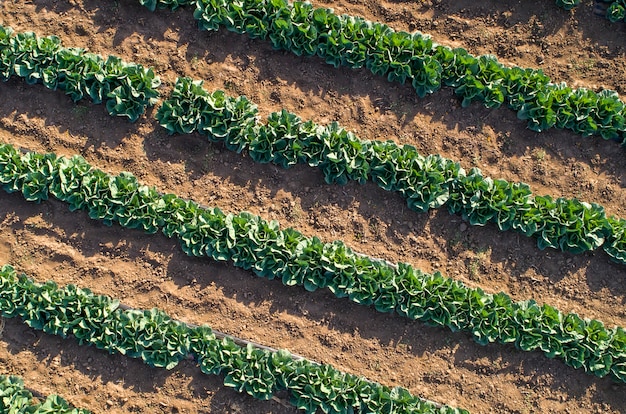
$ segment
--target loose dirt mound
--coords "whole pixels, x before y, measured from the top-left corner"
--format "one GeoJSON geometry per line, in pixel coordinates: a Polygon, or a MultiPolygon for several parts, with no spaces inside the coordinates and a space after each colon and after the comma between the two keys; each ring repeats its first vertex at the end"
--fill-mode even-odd
{"type": "MultiPolygon", "coordinates": [[[[41,281],[51,279],[60,284],[74,283],[114,297],[135,308],[159,307],[174,317],[293,352],[391,386],[400,385],[425,398],[481,412],[626,413],[626,390],[607,379],[598,379],[536,353],[523,353],[510,346],[479,346],[466,334],[452,333],[350,303],[325,291],[311,292],[258,278],[230,266],[185,256],[173,239],[102,225],[54,200],[37,205],[3,192],[0,196],[0,259],[41,281]]],[[[90,163],[110,173],[130,171],[146,184],[230,212],[247,210],[327,241],[341,239],[361,253],[412,264],[426,271],[438,271],[490,292],[505,291],[517,300],[532,299],[614,325],[626,326],[626,267],[611,263],[603,252],[575,256],[552,250],[538,251],[535,241],[511,232],[501,233],[493,226],[474,228],[443,210],[420,214],[409,211],[401,198],[370,185],[326,186],[320,172],[301,166],[288,170],[258,164],[195,135],[169,137],[149,113],[134,124],[107,115],[102,105],[74,104],[62,93],[12,80],[0,85],[0,140],[32,150],[83,155],[90,163]]],[[[65,46],[83,47],[101,55],[113,54],[156,69],[168,90],[179,75],[205,80],[207,89],[223,89],[233,95],[244,94],[259,105],[261,115],[284,108],[321,124],[336,121],[364,139],[391,139],[416,146],[422,154],[436,153],[461,162],[464,168],[479,167],[490,177],[527,182],[537,194],[572,197],[604,205],[608,213],[626,218],[625,152],[614,143],[557,131],[534,134],[509,109],[488,110],[477,104],[463,109],[449,88],[420,100],[410,87],[391,83],[364,70],[335,69],[315,59],[273,50],[269,43],[221,30],[215,33],[199,32],[190,10],[149,12],[135,1],[57,0],[9,1],[0,2],[0,24],[42,35],[57,34],[65,46]]],[[[556,81],[591,88],[610,88],[626,95],[624,28],[592,15],[592,2],[586,1],[571,13],[558,8],[550,1],[338,1],[313,3],[385,23],[397,29],[430,33],[437,43],[463,47],[475,55],[488,53],[509,64],[541,68],[556,81]]],[[[220,378],[205,376],[188,360],[171,371],[152,369],[135,360],[114,356],[34,331],[15,320],[8,320],[0,342],[1,373],[23,375],[26,385],[44,394],[59,393],[73,404],[101,413],[144,412],[283,413],[296,411],[279,401],[260,402],[224,387],[220,378]]]]}

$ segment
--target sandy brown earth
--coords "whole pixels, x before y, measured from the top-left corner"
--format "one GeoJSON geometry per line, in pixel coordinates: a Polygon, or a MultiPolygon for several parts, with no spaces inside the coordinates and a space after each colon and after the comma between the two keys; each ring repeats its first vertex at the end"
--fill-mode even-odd
{"type": "MultiPolygon", "coordinates": [[[[174,240],[99,223],[55,200],[35,205],[3,191],[0,195],[0,260],[42,281],[50,278],[61,284],[74,283],[117,298],[136,308],[157,307],[186,322],[206,323],[223,332],[293,352],[391,386],[400,385],[425,398],[482,413],[626,413],[626,386],[590,376],[537,353],[520,352],[509,346],[475,344],[467,334],[448,332],[353,304],[324,291],[312,293],[256,277],[231,266],[185,256],[174,240]]],[[[420,214],[409,211],[401,197],[368,185],[327,186],[318,171],[302,166],[288,170],[258,164],[195,135],[170,137],[153,119],[154,109],[134,124],[107,115],[103,106],[72,102],[61,92],[54,92],[14,79],[0,85],[0,140],[28,149],[84,156],[90,163],[110,173],[130,171],[146,184],[231,212],[247,210],[327,241],[341,239],[361,253],[412,264],[426,271],[438,271],[490,292],[505,291],[517,300],[533,299],[613,325],[626,326],[626,266],[613,264],[603,252],[572,255],[553,250],[538,251],[535,241],[512,232],[500,233],[494,226],[472,227],[443,210],[420,214]]],[[[190,10],[148,12],[135,1],[58,0],[0,1],[0,24],[42,35],[57,34],[66,46],[83,47],[102,55],[114,54],[157,69],[167,93],[178,75],[206,80],[205,87],[249,96],[264,114],[284,108],[319,123],[337,121],[364,139],[389,139],[414,145],[424,154],[436,153],[460,161],[466,170],[476,166],[492,177],[528,183],[537,194],[573,197],[602,204],[610,214],[626,218],[625,151],[614,143],[557,131],[534,134],[508,109],[488,110],[477,104],[463,109],[449,88],[420,100],[410,87],[391,83],[364,70],[335,69],[318,60],[271,49],[270,43],[221,30],[215,33],[199,32],[190,10]]],[[[490,53],[507,64],[541,68],[555,80],[590,88],[611,88],[626,95],[625,29],[593,14],[591,0],[569,13],[544,0],[366,1],[342,0],[313,3],[385,23],[397,29],[430,33],[437,43],[463,47],[473,54],[490,53]]],[[[96,413],[294,413],[282,400],[260,402],[222,386],[221,378],[205,376],[188,360],[171,371],[150,368],[135,360],[113,355],[32,330],[16,320],[7,320],[0,342],[0,373],[22,375],[28,387],[43,394],[55,393],[96,413]]]]}

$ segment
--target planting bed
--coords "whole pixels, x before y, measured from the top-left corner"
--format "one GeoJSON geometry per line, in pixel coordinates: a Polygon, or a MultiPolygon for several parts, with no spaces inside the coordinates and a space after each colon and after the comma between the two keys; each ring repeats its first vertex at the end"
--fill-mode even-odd
{"type": "MultiPolygon", "coordinates": [[[[389,386],[403,386],[416,396],[476,412],[626,413],[626,386],[567,366],[538,352],[522,352],[510,344],[477,345],[468,333],[433,327],[336,297],[327,289],[310,292],[204,257],[187,257],[175,239],[91,220],[85,211],[71,212],[63,201],[28,202],[18,193],[0,193],[0,260],[40,281],[53,280],[60,285],[74,284],[117,299],[132,308],[158,308],[189,324],[209,324],[216,330],[275,348],[285,348],[298,355],[389,386]]],[[[443,274],[490,293],[505,292],[516,301],[530,299],[613,326],[626,326],[626,265],[613,263],[602,250],[574,255],[552,249],[538,250],[536,240],[512,231],[500,232],[494,224],[474,226],[441,207],[422,214],[409,209],[400,194],[385,191],[371,182],[327,185],[321,171],[302,164],[286,170],[272,164],[260,164],[198,134],[171,135],[155,121],[156,107],[134,121],[108,115],[104,106],[82,101],[75,104],[64,94],[14,78],[0,84],[0,142],[33,151],[83,156],[91,165],[108,173],[132,172],[142,184],[235,214],[245,210],[328,243],[340,239],[357,252],[443,274]]],[[[191,7],[151,12],[136,1],[36,0],[28,2],[0,1],[0,24],[19,32],[34,31],[38,36],[57,35],[65,47],[80,47],[103,56],[113,55],[154,69],[164,83],[158,90],[167,98],[180,75],[203,81],[207,91],[221,89],[231,96],[245,95],[257,105],[261,119],[282,108],[323,126],[335,121],[364,140],[388,140],[413,145],[422,155],[437,154],[459,162],[466,171],[478,166],[486,176],[527,183],[536,195],[574,198],[603,205],[607,214],[625,218],[626,151],[614,141],[576,135],[565,129],[534,133],[508,108],[488,109],[476,102],[464,108],[450,87],[420,99],[411,86],[392,83],[366,69],[334,68],[316,57],[302,57],[272,48],[270,42],[227,31],[200,32],[191,7]]],[[[554,81],[595,90],[612,89],[626,96],[624,25],[593,15],[591,0],[568,12],[547,1],[344,1],[314,2],[321,7],[383,23],[395,29],[428,33],[436,43],[465,49],[473,55],[492,54],[507,65],[542,69],[554,81]]],[[[224,386],[221,377],[203,375],[192,360],[184,360],[172,370],[148,367],[141,362],[32,330],[17,319],[7,319],[0,340],[0,374],[23,376],[25,386],[41,395],[60,394],[74,406],[97,412],[212,413],[296,413],[285,392],[263,402],[224,386]]]]}

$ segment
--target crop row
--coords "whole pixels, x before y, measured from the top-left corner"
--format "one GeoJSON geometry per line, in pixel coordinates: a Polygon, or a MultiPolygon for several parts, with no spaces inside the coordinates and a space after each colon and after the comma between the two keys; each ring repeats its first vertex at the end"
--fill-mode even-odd
{"type": "Polygon", "coordinates": [[[89,414],[90,411],[83,409],[78,409],[71,406],[62,398],[56,395],[50,395],[42,402],[35,402],[32,393],[24,388],[23,380],[20,377],[0,375],[0,412],[10,414],[16,413],[29,414],[89,414]]]}
{"type": "Polygon", "coordinates": [[[188,78],[179,78],[169,99],[163,102],[156,115],[159,122],[171,133],[188,133],[196,131],[214,142],[223,142],[228,149],[238,152],[246,151],[254,161],[265,163],[271,162],[286,168],[299,163],[317,167],[322,171],[326,182],[344,184],[350,180],[359,182],[372,181],[385,190],[398,192],[405,198],[410,209],[421,212],[447,205],[450,214],[460,214],[473,225],[496,224],[501,231],[513,229],[527,236],[537,237],[539,249],[550,247],[576,253],[593,250],[601,246],[617,262],[626,263],[626,221],[606,216],[602,206],[572,199],[533,195],[528,185],[483,177],[479,169],[474,168],[467,174],[458,163],[437,155],[422,156],[410,145],[399,146],[392,141],[364,141],[335,123],[322,127],[310,121],[305,122],[296,115],[283,110],[269,115],[265,124],[259,123],[257,107],[244,96],[234,98],[227,96],[221,91],[210,93],[202,88],[202,83],[188,78]]]}
{"type": "Polygon", "coordinates": [[[306,360],[295,360],[286,350],[270,351],[250,346],[242,347],[229,338],[219,340],[208,326],[192,326],[172,319],[165,313],[157,309],[145,310],[121,309],[118,301],[72,285],[60,288],[52,281],[41,284],[34,282],[24,275],[18,275],[11,266],[5,265],[0,270],[0,308],[4,317],[19,317],[32,328],[63,337],[74,336],[80,344],[89,344],[106,351],[141,359],[150,366],[171,369],[189,355],[198,363],[203,374],[224,375],[224,385],[262,400],[270,399],[277,392],[287,390],[295,407],[312,414],[319,409],[325,413],[416,413],[461,414],[467,411],[432,403],[410,394],[406,389],[398,387],[390,388],[357,376],[341,372],[328,365],[319,365],[306,360]]]}
{"type": "Polygon", "coordinates": [[[489,294],[478,288],[470,288],[439,273],[427,274],[404,263],[392,264],[355,253],[340,241],[324,243],[315,237],[309,238],[290,228],[283,231],[275,221],[268,222],[249,213],[226,214],[217,208],[205,208],[171,194],[160,195],[155,188],[140,185],[134,176],[126,172],[113,176],[93,168],[81,157],[63,158],[53,154],[21,153],[9,144],[0,146],[0,181],[7,192],[21,192],[27,200],[37,202],[48,198],[48,194],[68,203],[71,210],[87,210],[90,217],[111,225],[114,221],[125,227],[142,229],[150,233],[160,231],[168,237],[176,237],[187,255],[206,256],[218,261],[231,261],[234,265],[269,279],[278,279],[288,286],[299,285],[310,291],[326,287],[338,297],[347,297],[354,302],[367,306],[372,305],[380,312],[395,312],[399,315],[456,331],[468,332],[480,345],[492,342],[511,343],[525,351],[542,350],[549,358],[559,358],[568,365],[602,377],[608,375],[617,381],[626,382],[626,332],[620,327],[606,328],[600,321],[584,319],[573,313],[565,314],[548,305],[539,305],[533,300],[514,302],[505,293],[489,294]]]}
{"type": "MultiPolygon", "coordinates": [[[[451,48],[435,44],[427,34],[396,31],[384,24],[348,15],[337,15],[329,8],[316,8],[308,2],[288,2],[284,0],[197,0],[194,15],[201,29],[215,31],[221,26],[238,33],[246,33],[251,37],[269,40],[274,48],[287,50],[297,55],[318,56],[334,66],[365,67],[375,74],[385,76],[390,81],[412,84],[417,94],[421,97],[439,90],[442,85],[454,88],[464,107],[475,101],[482,102],[486,107],[493,108],[506,104],[517,113],[519,118],[528,121],[528,129],[539,132],[553,127],[571,130],[584,136],[597,135],[622,142],[626,137],[626,106],[615,91],[603,90],[597,93],[585,88],[572,89],[564,83],[554,84],[541,70],[504,66],[492,55],[475,57],[462,48],[451,48]]],[[[170,0],[162,3],[153,1],[144,2],[151,9],[161,6],[175,8],[190,2],[170,0]]]]}
{"type": "Polygon", "coordinates": [[[12,28],[0,26],[0,80],[7,81],[12,75],[24,78],[28,84],[41,83],[51,89],[61,89],[75,101],[89,97],[95,103],[105,102],[108,112],[112,115],[127,116],[132,122],[145,112],[146,106],[155,104],[158,93],[156,89],[161,82],[152,69],[146,69],[137,64],[124,62],[118,57],[110,56],[105,60],[101,56],[76,48],[63,48],[57,36],[38,37],[32,32],[18,33],[14,36],[12,28]]]}

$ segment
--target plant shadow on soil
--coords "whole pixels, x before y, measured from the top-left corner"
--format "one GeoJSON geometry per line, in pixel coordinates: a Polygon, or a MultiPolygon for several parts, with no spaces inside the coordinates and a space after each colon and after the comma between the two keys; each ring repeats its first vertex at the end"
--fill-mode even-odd
{"type": "Polygon", "coordinates": [[[101,147],[118,148],[126,137],[135,132],[144,120],[144,118],[133,124],[124,119],[116,119],[108,114],[104,104],[93,104],[84,100],[74,103],[62,90],[52,91],[41,85],[28,85],[21,80],[11,79],[7,82],[0,82],[0,94],[4,96],[11,96],[15,99],[0,101],[0,119],[5,118],[9,121],[3,122],[3,128],[17,135],[32,134],[42,139],[42,143],[50,151],[56,150],[55,146],[51,144],[46,132],[41,129],[34,120],[41,120],[44,127],[53,127],[57,129],[60,136],[68,135],[67,144],[74,150],[85,151],[89,149],[96,150],[101,147]],[[80,145],[72,142],[78,140],[83,142],[80,145]]]}
{"type": "MultiPolygon", "coordinates": [[[[188,391],[195,402],[202,401],[210,390],[211,397],[209,405],[206,410],[196,407],[199,413],[205,412],[226,413],[230,411],[238,413],[278,413],[285,414],[298,412],[294,407],[287,408],[282,404],[272,401],[260,401],[244,393],[240,393],[223,385],[223,376],[206,375],[201,372],[195,361],[184,360],[171,370],[149,367],[140,359],[132,358],[119,354],[112,354],[89,345],[81,345],[72,337],[62,338],[29,328],[17,318],[7,319],[3,335],[7,350],[14,357],[27,350],[52,371],[68,368],[77,371],[97,385],[81,384],[81,388],[86,387],[88,393],[90,387],[106,388],[109,383],[117,385],[114,389],[119,395],[100,395],[101,400],[107,400],[114,403],[106,409],[130,411],[171,413],[179,412],[176,406],[169,406],[162,400],[177,397],[188,391]],[[168,392],[164,395],[165,384],[171,376],[188,378],[185,391],[168,392]],[[118,388],[123,388],[126,392],[144,397],[141,401],[125,398],[125,392],[120,393],[118,388]]],[[[277,395],[286,402],[289,398],[284,392],[277,395]]]]}
{"type": "MultiPolygon", "coordinates": [[[[492,25],[509,29],[515,26],[531,26],[535,37],[539,40],[544,37],[555,34],[573,18],[578,22],[576,29],[581,32],[584,37],[593,39],[598,45],[613,47],[622,45],[622,34],[626,29],[626,25],[618,23],[612,23],[602,15],[594,13],[594,1],[584,1],[577,5],[574,9],[569,11],[559,7],[553,2],[547,2],[540,0],[531,0],[523,2],[511,2],[489,1],[477,3],[471,0],[461,0],[454,2],[448,2],[437,0],[417,4],[411,0],[387,0],[390,4],[406,5],[409,11],[413,8],[423,13],[432,12],[433,16],[432,20],[446,19],[450,16],[458,16],[468,20],[477,20],[486,19],[492,25]]],[[[377,3],[382,12],[384,15],[384,7],[381,3],[377,3]]],[[[462,31],[464,27],[457,27],[456,31],[462,31]]],[[[453,23],[459,23],[451,19],[447,19],[453,23]]]]}
{"type": "MultiPolygon", "coordinates": [[[[469,339],[469,333],[451,333],[446,329],[432,327],[394,315],[382,314],[369,307],[364,307],[335,297],[326,289],[315,292],[307,292],[299,287],[288,287],[275,280],[268,281],[226,264],[216,264],[207,258],[189,258],[180,250],[176,241],[167,239],[160,235],[147,236],[140,231],[126,230],[122,236],[126,241],[123,256],[134,262],[145,259],[145,250],[150,237],[150,250],[168,258],[166,263],[155,263],[155,266],[165,266],[165,276],[181,288],[189,285],[191,278],[202,290],[214,285],[227,297],[252,309],[269,300],[269,314],[288,313],[325,326],[334,337],[330,343],[337,343],[337,335],[347,351],[358,351],[347,342],[354,336],[378,342],[382,348],[401,347],[417,357],[428,357],[443,353],[459,367],[486,376],[520,372],[520,387],[542,381],[541,385],[564,392],[573,397],[583,395],[591,389],[596,391],[598,399],[619,410],[625,402],[617,397],[610,380],[592,377],[579,370],[571,370],[558,361],[548,360],[540,354],[517,351],[511,346],[495,344],[483,347],[469,339]],[[546,385],[545,376],[550,378],[546,385]]],[[[101,246],[120,240],[120,228],[115,225],[110,228],[87,218],[85,213],[64,211],[63,203],[51,202],[54,206],[47,219],[56,227],[60,226],[68,234],[83,234],[79,237],[54,236],[63,244],[71,246],[85,256],[90,257],[102,254],[101,246]]],[[[153,388],[161,386],[167,374],[158,373],[155,379],[135,378],[129,384],[122,373],[105,373],[100,373],[106,382],[123,379],[126,385],[147,391],[145,384],[153,388]]],[[[12,225],[14,233],[23,229],[28,217],[39,214],[40,206],[15,199],[18,195],[8,195],[11,206],[18,206],[20,220],[12,225]]],[[[40,345],[60,342],[37,333],[42,339],[34,342],[42,348],[36,352],[41,360],[49,360],[61,351],[59,345],[54,352],[51,345],[40,345]]],[[[99,358],[102,366],[119,366],[118,361],[112,364],[105,362],[116,356],[95,356],[91,358],[99,358]]],[[[329,340],[324,334],[317,334],[311,339],[323,344],[329,340]]],[[[426,371],[424,381],[435,382],[439,380],[426,371]]],[[[303,336],[301,325],[290,334],[303,336]]],[[[88,375],[92,373],[80,364],[75,367],[88,375]]],[[[149,289],[160,290],[159,281],[155,282],[149,289]]],[[[40,234],[42,229],[28,228],[35,234],[40,234]]],[[[132,281],[127,288],[133,289],[138,284],[132,281]]],[[[20,345],[11,352],[18,352],[24,347],[20,345]]],[[[111,257],[119,256],[121,252],[112,252],[111,257]]]]}

